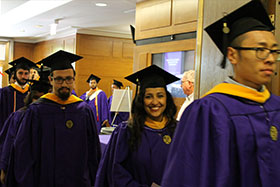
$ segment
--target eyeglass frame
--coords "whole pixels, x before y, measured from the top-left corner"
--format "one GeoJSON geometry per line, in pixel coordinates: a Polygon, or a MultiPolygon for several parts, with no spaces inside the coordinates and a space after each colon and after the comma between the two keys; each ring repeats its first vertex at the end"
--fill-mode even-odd
{"type": "Polygon", "coordinates": [[[59,77],[55,77],[57,78],[52,77],[52,78],[56,84],[63,84],[64,80],[66,84],[72,84],[74,82],[75,78],[70,76],[69,76],[65,78],[59,77]],[[63,82],[60,82],[61,80],[63,82]],[[58,80],[59,82],[57,82],[58,80]]]}
{"type": "Polygon", "coordinates": [[[280,49],[269,49],[265,47],[231,47],[237,50],[254,50],[256,53],[256,57],[261,60],[264,60],[269,57],[270,53],[271,55],[272,53],[273,57],[275,52],[277,54],[277,58],[274,59],[277,60],[280,53],[280,49]],[[260,58],[258,54],[259,53],[257,52],[263,50],[267,50],[270,52],[268,53],[267,54],[265,58],[260,58]]]}

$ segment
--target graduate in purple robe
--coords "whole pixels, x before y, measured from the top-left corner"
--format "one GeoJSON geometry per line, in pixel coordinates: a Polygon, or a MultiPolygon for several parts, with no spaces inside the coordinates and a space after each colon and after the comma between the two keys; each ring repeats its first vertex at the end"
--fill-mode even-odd
{"type": "Polygon", "coordinates": [[[16,137],[11,155],[10,169],[8,169],[7,178],[7,186],[22,187],[52,187],[56,186],[79,187],[89,187],[93,186],[97,169],[101,155],[99,139],[98,137],[95,118],[90,106],[77,97],[71,94],[74,85],[75,73],[71,63],[82,58],[82,57],[61,50],[42,60],[43,64],[51,67],[50,82],[53,87],[53,92],[44,95],[34,103],[29,106],[24,116],[16,137]]]}
{"type": "Polygon", "coordinates": [[[140,80],[140,92],[135,98],[132,107],[132,119],[118,126],[114,131],[102,157],[97,174],[96,179],[95,187],[103,187],[124,186],[128,187],[160,185],[170,145],[172,141],[172,136],[176,126],[175,113],[176,115],[176,108],[172,96],[166,89],[166,85],[180,79],[165,71],[155,65],[152,65],[125,78],[138,85],[140,80]]]}
{"type": "MultiPolygon", "coordinates": [[[[110,113],[109,125],[110,123],[112,126],[112,122],[117,125],[123,122],[128,120],[129,116],[129,112],[118,112],[116,116],[115,118],[115,116],[116,112],[114,112],[110,111],[112,103],[112,100],[113,96],[110,96],[108,100],[108,106],[110,113]]],[[[123,88],[123,86],[122,82],[115,80],[113,80],[112,89],[112,94],[114,91],[114,89],[121,89],[122,86],[123,88]]]]}
{"type": "MultiPolygon", "coordinates": [[[[36,100],[41,96],[46,93],[51,89],[51,85],[50,85],[48,80],[44,80],[44,76],[46,73],[49,74],[49,71],[46,72],[45,70],[40,72],[40,68],[38,70],[40,74],[40,81],[31,80],[27,80],[27,82],[32,85],[29,87],[30,91],[26,97],[24,99],[24,107],[23,107],[16,111],[10,114],[8,118],[5,122],[3,127],[0,133],[0,161],[1,177],[0,177],[2,185],[3,186],[5,179],[5,175],[8,167],[10,152],[13,143],[22,118],[26,110],[31,103],[36,100]]],[[[10,74],[9,75],[9,79],[12,79],[12,74],[14,71],[15,67],[11,67],[7,73],[12,73],[10,74]]],[[[34,66],[30,69],[31,73],[31,70],[34,66]]]]}
{"type": "Polygon", "coordinates": [[[88,79],[87,82],[89,83],[90,89],[89,91],[88,91],[79,97],[90,105],[96,117],[97,125],[98,132],[100,132],[102,126],[104,126],[106,122],[108,122],[110,117],[109,116],[109,111],[108,106],[107,97],[104,91],[103,91],[97,87],[98,83],[100,80],[100,78],[92,74],[91,74],[88,79]]]}
{"type": "Polygon", "coordinates": [[[35,65],[33,62],[23,57],[21,57],[9,63],[9,64],[13,65],[14,69],[14,75],[16,82],[8,86],[1,89],[0,90],[0,130],[1,130],[6,120],[12,112],[14,112],[20,108],[24,106],[24,101],[23,101],[27,94],[29,89],[29,85],[28,85],[26,80],[24,80],[29,78],[30,70],[30,68],[35,65]]]}
{"type": "Polygon", "coordinates": [[[280,98],[270,93],[264,85],[270,82],[276,68],[276,61],[280,52],[275,37],[271,31],[273,27],[261,3],[257,1],[252,1],[205,29],[206,31],[228,58],[233,67],[234,73],[233,77],[228,77],[224,83],[219,84],[212,89],[202,98],[193,102],[184,112],[176,130],[173,143],[170,150],[162,183],[164,187],[235,187],[265,187],[280,186],[280,139],[279,135],[280,125],[280,98]],[[230,31],[227,44],[223,39],[222,28],[224,32],[230,31]],[[227,50],[223,51],[224,46],[227,50]]]}
{"type": "Polygon", "coordinates": [[[26,105],[15,112],[12,113],[5,122],[5,123],[0,133],[0,162],[1,176],[0,178],[3,185],[5,180],[5,175],[8,167],[11,149],[20,124],[24,114],[30,104],[38,99],[43,95],[47,93],[48,93],[51,88],[51,85],[50,85],[48,80],[43,80],[40,76],[40,81],[34,80],[27,80],[33,84],[30,87],[30,91],[24,100],[24,104],[26,105]]]}

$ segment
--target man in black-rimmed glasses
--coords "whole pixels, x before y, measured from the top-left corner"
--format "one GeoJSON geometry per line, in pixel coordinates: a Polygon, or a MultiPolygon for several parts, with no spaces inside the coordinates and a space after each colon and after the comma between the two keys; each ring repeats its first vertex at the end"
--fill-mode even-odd
{"type": "Polygon", "coordinates": [[[14,144],[11,161],[11,170],[8,169],[7,178],[7,186],[26,186],[30,187],[49,186],[86,187],[93,186],[97,169],[101,155],[101,152],[95,117],[89,105],[79,98],[71,94],[74,87],[75,71],[71,64],[81,59],[83,57],[64,51],[59,51],[38,62],[51,68],[51,72],[48,78],[52,86],[52,93],[45,94],[34,103],[30,105],[24,116],[14,144]]]}
{"type": "MultiPolygon", "coordinates": [[[[210,90],[204,97],[193,102],[184,112],[177,127],[172,143],[162,183],[163,187],[175,186],[180,187],[186,186],[193,187],[213,186],[218,187],[235,187],[239,186],[254,187],[265,187],[280,186],[280,162],[279,158],[280,152],[280,98],[270,93],[265,85],[270,82],[275,71],[279,52],[279,47],[272,32],[274,28],[267,14],[260,1],[253,0],[209,26],[205,29],[219,49],[230,62],[234,71],[233,75],[210,90]]],[[[225,57],[221,65],[224,69],[226,62],[225,57]]]]}

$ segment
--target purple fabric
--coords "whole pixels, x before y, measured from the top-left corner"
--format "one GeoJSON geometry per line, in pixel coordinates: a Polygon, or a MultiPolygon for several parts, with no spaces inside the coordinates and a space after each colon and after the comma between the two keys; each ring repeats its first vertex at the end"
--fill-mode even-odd
{"type": "Polygon", "coordinates": [[[26,109],[22,108],[12,113],[6,121],[0,133],[0,153],[1,157],[0,162],[0,169],[2,169],[5,171],[7,171],[12,146],[15,138],[21,121],[25,112],[25,110],[26,109]]]}
{"type": "Polygon", "coordinates": [[[99,133],[100,132],[102,123],[106,120],[110,121],[109,120],[109,112],[108,108],[107,97],[105,93],[106,92],[101,91],[98,95],[97,98],[99,99],[97,100],[98,106],[98,118],[97,120],[97,116],[95,104],[95,100],[96,98],[90,101],[88,100],[86,100],[86,93],[83,94],[80,98],[90,105],[95,115],[97,123],[97,128],[99,133]]]}
{"type": "Polygon", "coordinates": [[[272,125],[276,127],[279,134],[280,124],[280,98],[276,96],[272,95],[269,100],[262,104],[232,96],[215,93],[193,102],[184,112],[176,130],[174,140],[169,153],[167,164],[162,183],[162,187],[206,187],[261,187],[265,187],[280,186],[280,146],[279,135],[277,141],[272,140],[270,133],[270,129],[272,125]]]}
{"type": "MultiPolygon", "coordinates": [[[[128,120],[129,116],[129,112],[119,112],[116,117],[114,123],[115,124],[117,125],[128,120]]],[[[109,122],[111,125],[113,118],[114,120],[115,112],[110,112],[110,118],[109,122]]],[[[109,112],[111,107],[112,101],[112,96],[110,96],[108,100],[108,106],[109,112]]]]}
{"type": "Polygon", "coordinates": [[[5,122],[5,121],[13,111],[14,103],[14,91],[16,94],[16,111],[24,106],[24,99],[27,94],[27,92],[25,93],[24,94],[16,90],[11,86],[8,86],[1,89],[0,90],[0,132],[2,128],[5,122]]]}
{"type": "Polygon", "coordinates": [[[139,146],[137,151],[132,152],[129,150],[128,141],[130,135],[128,127],[126,123],[122,123],[115,129],[107,146],[101,160],[97,174],[96,179],[95,187],[119,186],[126,187],[146,187],[150,186],[154,182],[160,185],[170,145],[164,144],[162,137],[167,134],[166,129],[156,130],[145,127],[142,133],[141,142],[139,146]]]}
{"type": "Polygon", "coordinates": [[[50,101],[46,99],[39,99],[38,101],[30,105],[24,116],[16,137],[11,155],[10,169],[8,169],[7,180],[7,185],[18,187],[51,187],[55,186],[80,187],[91,187],[94,183],[97,169],[101,153],[99,139],[97,134],[96,123],[91,108],[84,102],[78,102],[66,105],[61,105],[50,101]],[[72,127],[66,126],[66,122],[70,120],[74,123],[72,127]]]}
{"type": "Polygon", "coordinates": [[[71,93],[73,95],[77,96],[77,95],[74,89],[73,89],[71,93]]]}
{"type": "Polygon", "coordinates": [[[104,151],[110,139],[111,135],[99,135],[99,137],[101,148],[101,152],[104,153],[104,151]]]}

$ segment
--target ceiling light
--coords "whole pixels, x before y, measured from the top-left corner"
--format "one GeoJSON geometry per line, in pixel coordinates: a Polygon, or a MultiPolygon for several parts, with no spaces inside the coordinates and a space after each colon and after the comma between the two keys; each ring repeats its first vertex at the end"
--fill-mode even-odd
{"type": "Polygon", "coordinates": [[[58,24],[54,23],[50,25],[50,35],[55,35],[56,33],[57,25],[58,24]]]}
{"type": "Polygon", "coordinates": [[[102,7],[106,7],[108,5],[105,3],[95,3],[96,6],[102,7]]]}
{"type": "Polygon", "coordinates": [[[35,25],[36,28],[43,28],[43,25],[35,25]]]}

